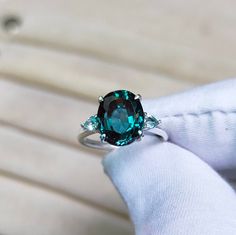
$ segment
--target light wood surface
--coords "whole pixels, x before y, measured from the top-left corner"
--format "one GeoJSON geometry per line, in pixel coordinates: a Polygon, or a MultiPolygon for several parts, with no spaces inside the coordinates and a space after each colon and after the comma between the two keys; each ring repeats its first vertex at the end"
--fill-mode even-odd
{"type": "Polygon", "coordinates": [[[76,198],[101,209],[116,214],[119,216],[127,218],[126,211],[124,206],[114,189],[103,172],[101,165],[101,159],[90,154],[76,150],[42,138],[35,138],[34,135],[28,135],[21,131],[0,123],[0,140],[1,144],[0,149],[2,155],[0,159],[0,163],[1,169],[18,176],[56,190],[59,192],[70,195],[72,197],[76,198]],[[101,190],[96,189],[98,184],[101,190]]]}
{"type": "Polygon", "coordinates": [[[125,89],[132,90],[138,93],[142,93],[143,96],[149,98],[168,94],[191,87],[192,83],[188,82],[178,81],[161,75],[140,71],[127,67],[122,67],[118,65],[84,57],[76,54],[64,53],[52,50],[41,48],[36,48],[31,46],[19,45],[12,43],[0,43],[0,49],[2,53],[0,67],[0,74],[7,76],[13,79],[44,86],[53,89],[73,95],[86,98],[96,101],[98,96],[101,94],[105,94],[114,89],[125,89]]]}
{"type": "Polygon", "coordinates": [[[20,18],[22,23],[17,33],[13,37],[4,31],[0,34],[5,38],[24,44],[31,44],[35,46],[52,48],[56,50],[77,53],[122,65],[134,67],[140,69],[167,74],[179,79],[196,82],[205,82],[235,75],[235,57],[236,53],[235,42],[236,36],[234,28],[236,19],[235,8],[236,3],[230,0],[221,0],[204,2],[199,0],[155,1],[150,2],[134,0],[109,1],[105,0],[98,1],[92,0],[85,1],[63,0],[40,1],[34,0],[10,0],[2,2],[0,10],[2,16],[15,15],[20,18]]]}
{"type": "Polygon", "coordinates": [[[236,35],[235,31],[236,17],[236,3],[230,0],[203,1],[195,0],[157,1],[123,0],[119,1],[71,0],[0,0],[0,167],[0,219],[0,234],[69,235],[77,234],[86,235],[134,234],[124,204],[103,171],[101,163],[104,153],[86,149],[77,144],[80,123],[97,111],[97,97],[113,90],[123,88],[142,94],[144,98],[158,97],[187,89],[200,84],[235,76],[236,72],[236,35]]]}
{"type": "Polygon", "coordinates": [[[77,136],[81,129],[79,124],[97,112],[97,105],[93,103],[88,102],[85,100],[62,96],[55,93],[49,93],[48,91],[44,91],[35,87],[28,87],[24,85],[13,82],[10,82],[6,79],[1,78],[0,81],[0,91],[1,95],[0,104],[0,120],[10,124],[21,128],[34,134],[42,135],[55,141],[62,142],[63,144],[70,145],[78,149],[81,147],[77,141],[77,136]]]}
{"type": "Polygon", "coordinates": [[[86,234],[95,235],[99,234],[108,235],[112,234],[117,235],[123,234],[126,235],[130,235],[134,233],[129,223],[123,219],[86,205],[85,204],[68,198],[58,193],[50,192],[44,189],[28,183],[24,183],[20,180],[8,174],[5,174],[0,171],[0,190],[1,198],[0,202],[1,214],[1,219],[0,224],[1,230],[1,234],[40,235],[45,234],[55,234],[59,235],[72,234],[86,234]]]}

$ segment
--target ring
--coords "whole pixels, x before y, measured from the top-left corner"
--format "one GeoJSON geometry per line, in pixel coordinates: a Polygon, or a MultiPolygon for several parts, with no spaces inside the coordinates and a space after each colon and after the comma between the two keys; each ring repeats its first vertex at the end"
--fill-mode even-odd
{"type": "Polygon", "coordinates": [[[162,121],[155,117],[144,112],[141,103],[141,95],[136,95],[129,91],[125,90],[118,90],[109,93],[103,97],[104,96],[98,96],[99,106],[97,115],[93,115],[80,125],[83,129],[83,132],[79,135],[78,139],[81,144],[93,148],[107,150],[111,150],[115,148],[128,145],[136,141],[140,141],[144,135],[144,133],[148,133],[153,134],[165,141],[169,140],[166,132],[159,128],[162,121]],[[100,140],[96,140],[88,137],[95,134],[100,134],[100,140]]]}

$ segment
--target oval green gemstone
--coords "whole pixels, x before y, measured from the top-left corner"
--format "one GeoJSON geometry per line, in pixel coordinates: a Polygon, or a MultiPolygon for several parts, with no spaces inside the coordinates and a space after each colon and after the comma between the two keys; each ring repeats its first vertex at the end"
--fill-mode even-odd
{"type": "Polygon", "coordinates": [[[97,116],[100,120],[100,124],[99,129],[101,133],[106,135],[105,141],[113,145],[120,146],[126,145],[131,143],[140,137],[139,131],[143,129],[144,123],[144,114],[143,109],[141,103],[139,99],[135,99],[135,95],[133,93],[126,90],[120,90],[109,93],[105,96],[102,102],[100,103],[98,111],[97,116]]]}

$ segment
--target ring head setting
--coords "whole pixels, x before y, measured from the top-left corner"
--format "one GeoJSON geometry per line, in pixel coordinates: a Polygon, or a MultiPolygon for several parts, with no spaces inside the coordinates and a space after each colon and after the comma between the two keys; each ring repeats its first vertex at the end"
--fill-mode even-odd
{"type": "Polygon", "coordinates": [[[126,90],[118,90],[110,93],[103,97],[103,101],[101,101],[98,110],[97,116],[100,122],[99,129],[100,133],[104,136],[105,134],[105,141],[113,145],[118,146],[122,146],[127,145],[131,143],[140,138],[140,132],[144,126],[144,112],[140,100],[136,98],[135,94],[126,90]]]}
{"type": "MultiPolygon", "coordinates": [[[[136,95],[129,91],[125,90],[119,90],[108,93],[106,96],[100,96],[98,100],[99,104],[97,115],[94,115],[88,118],[81,126],[87,133],[85,135],[89,135],[89,133],[100,133],[100,139],[102,143],[106,142],[114,146],[124,146],[132,143],[137,140],[141,140],[144,131],[155,128],[160,124],[160,120],[157,120],[155,117],[144,112],[141,103],[141,95],[138,94],[136,95]]],[[[90,146],[99,147],[103,146],[92,140],[86,143],[90,146]]],[[[81,138],[81,143],[84,143],[84,135],[81,138]]],[[[164,139],[168,139],[167,135],[164,139]]]]}

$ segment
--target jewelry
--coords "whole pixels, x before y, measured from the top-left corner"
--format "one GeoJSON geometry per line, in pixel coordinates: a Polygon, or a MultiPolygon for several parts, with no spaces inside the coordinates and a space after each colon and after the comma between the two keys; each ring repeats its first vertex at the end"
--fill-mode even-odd
{"type": "Polygon", "coordinates": [[[100,149],[111,150],[118,147],[127,145],[137,140],[142,140],[140,139],[144,136],[144,132],[149,131],[147,132],[152,133],[161,138],[162,140],[167,141],[168,137],[167,133],[163,129],[158,128],[161,123],[161,121],[143,111],[141,103],[141,95],[136,95],[129,91],[125,90],[119,90],[109,93],[103,97],[101,96],[98,98],[99,104],[97,115],[90,116],[84,123],[80,124],[84,131],[80,134],[78,139],[80,143],[88,147],[100,149]],[[87,137],[96,133],[100,134],[100,140],[95,140],[87,137]]]}

